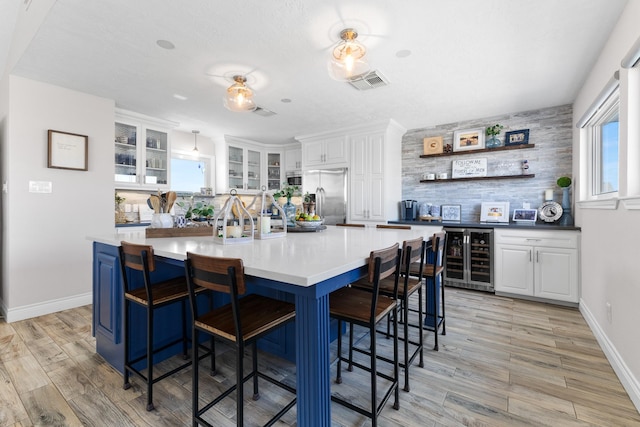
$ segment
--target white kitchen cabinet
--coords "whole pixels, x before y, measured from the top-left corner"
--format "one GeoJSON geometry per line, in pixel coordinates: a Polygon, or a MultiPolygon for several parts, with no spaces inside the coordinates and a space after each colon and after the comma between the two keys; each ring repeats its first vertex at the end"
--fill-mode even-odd
{"type": "Polygon", "coordinates": [[[287,148],[285,151],[285,172],[297,172],[301,171],[302,167],[302,147],[296,147],[294,148],[287,148]]]}
{"type": "Polygon", "coordinates": [[[258,192],[261,188],[261,178],[263,174],[262,160],[263,152],[258,148],[251,147],[233,143],[229,143],[227,148],[228,170],[228,185],[229,189],[235,189],[241,192],[258,192]]]}
{"type": "Polygon", "coordinates": [[[266,155],[266,186],[267,190],[280,190],[283,177],[283,167],[282,163],[283,153],[278,151],[267,150],[266,155]]]}
{"type": "Polygon", "coordinates": [[[170,188],[170,128],[171,124],[134,113],[119,110],[116,115],[114,145],[115,143],[115,180],[116,188],[137,189],[166,190],[170,188]]]}
{"type": "Polygon", "coordinates": [[[351,153],[349,204],[350,221],[385,221],[384,196],[384,183],[385,179],[384,170],[384,149],[385,137],[384,133],[370,134],[352,136],[350,141],[351,153]]]}
{"type": "Polygon", "coordinates": [[[579,302],[579,232],[567,230],[542,231],[534,230],[495,229],[495,236],[496,262],[495,289],[496,293],[506,293],[546,299],[556,301],[575,303],[579,302]]]}
{"type": "Polygon", "coordinates": [[[348,150],[347,152],[346,134],[314,140],[302,141],[302,169],[322,169],[344,167],[348,167],[348,150]]]}

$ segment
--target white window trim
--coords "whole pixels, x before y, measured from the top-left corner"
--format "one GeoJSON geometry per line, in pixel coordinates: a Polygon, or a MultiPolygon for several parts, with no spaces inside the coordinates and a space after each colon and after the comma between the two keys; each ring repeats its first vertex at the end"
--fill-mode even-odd
{"type": "MultiPolygon", "coordinates": [[[[588,135],[592,130],[591,126],[595,125],[594,116],[600,115],[599,120],[603,118],[616,104],[619,112],[620,110],[620,94],[619,73],[617,70],[612,77],[581,118],[576,125],[581,131],[580,144],[584,144],[584,137],[588,138],[587,146],[582,146],[586,151],[586,169],[581,171],[581,175],[586,174],[587,179],[582,180],[582,185],[585,185],[587,192],[582,194],[583,200],[576,201],[576,206],[582,209],[600,209],[613,210],[617,209],[619,200],[619,191],[600,194],[593,194],[596,177],[593,172],[596,160],[594,151],[593,135],[588,135]],[[617,91],[617,100],[614,102],[610,102],[611,98],[617,91]]],[[[619,175],[618,180],[619,186],[621,177],[619,175]]]]}

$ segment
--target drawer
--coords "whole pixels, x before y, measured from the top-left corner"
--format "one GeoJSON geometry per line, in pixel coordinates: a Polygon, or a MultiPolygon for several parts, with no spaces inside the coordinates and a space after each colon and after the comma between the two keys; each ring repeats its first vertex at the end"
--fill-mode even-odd
{"type": "Polygon", "coordinates": [[[577,249],[579,240],[579,233],[575,231],[543,231],[515,230],[509,229],[499,230],[495,229],[495,243],[499,245],[504,244],[538,246],[577,249]]]}

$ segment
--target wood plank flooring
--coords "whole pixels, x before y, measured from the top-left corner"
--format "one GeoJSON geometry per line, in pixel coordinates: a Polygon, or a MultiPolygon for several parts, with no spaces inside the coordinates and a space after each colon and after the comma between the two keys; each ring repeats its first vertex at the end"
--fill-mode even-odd
{"type": "MultiPolygon", "coordinates": [[[[411,366],[411,392],[400,392],[400,411],[393,410],[390,401],[382,413],[380,426],[640,426],[640,416],[622,387],[578,310],[453,288],[446,288],[447,336],[440,336],[440,352],[433,352],[433,332],[426,332],[425,367],[411,366]]],[[[191,369],[187,369],[153,386],[156,411],[146,412],[143,385],[136,377],[132,379],[132,389],[122,390],[122,376],[95,353],[95,341],[91,335],[91,305],[9,324],[0,319],[0,426],[191,426],[191,369]]],[[[261,382],[261,400],[251,401],[251,389],[245,394],[246,422],[250,425],[260,425],[291,398],[289,394],[266,382],[261,382]]],[[[213,378],[206,375],[206,362],[201,362],[202,392],[214,393],[232,382],[234,357],[229,348],[218,345],[219,374],[213,378]]],[[[369,376],[357,370],[343,373],[343,385],[332,384],[332,391],[361,403],[366,402],[369,376]]],[[[211,411],[210,421],[217,426],[235,426],[235,393],[211,411]]],[[[295,385],[295,370],[288,362],[261,353],[261,366],[295,385]]],[[[332,414],[334,426],[369,426],[370,421],[333,403],[332,414]]],[[[276,425],[296,426],[295,407],[276,425]]],[[[390,341],[379,337],[378,342],[383,352],[390,349],[390,341]]],[[[160,363],[159,370],[181,361],[177,359],[160,363]]],[[[360,344],[366,345],[368,337],[364,336],[360,344]]]]}

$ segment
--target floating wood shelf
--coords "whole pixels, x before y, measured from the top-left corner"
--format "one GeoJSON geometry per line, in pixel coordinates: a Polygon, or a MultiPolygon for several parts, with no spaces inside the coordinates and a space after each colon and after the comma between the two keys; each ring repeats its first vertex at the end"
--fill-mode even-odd
{"type": "Polygon", "coordinates": [[[451,178],[447,179],[431,180],[420,180],[421,183],[436,183],[458,181],[485,180],[491,180],[502,179],[523,179],[534,178],[536,174],[528,174],[524,175],[513,175],[497,176],[475,177],[451,178]]]}
{"type": "Polygon", "coordinates": [[[494,148],[488,148],[472,150],[464,151],[455,151],[447,153],[432,154],[426,155],[420,155],[420,158],[427,158],[447,156],[458,155],[474,154],[481,153],[494,152],[514,150],[528,149],[535,148],[535,144],[519,144],[521,145],[506,146],[494,148]]]}

